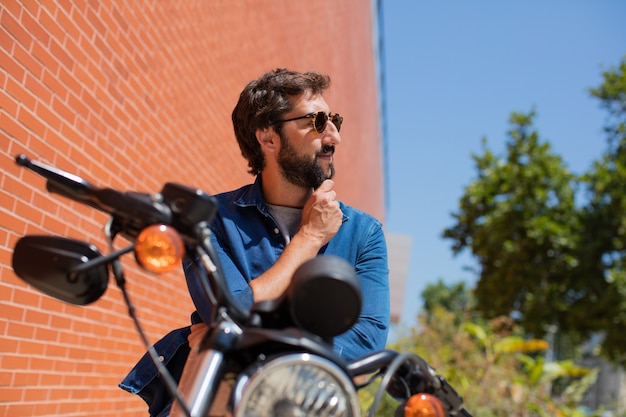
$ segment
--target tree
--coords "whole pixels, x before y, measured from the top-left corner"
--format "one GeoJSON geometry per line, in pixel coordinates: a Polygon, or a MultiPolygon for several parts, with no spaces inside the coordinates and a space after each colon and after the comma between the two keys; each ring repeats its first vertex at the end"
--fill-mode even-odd
{"type": "Polygon", "coordinates": [[[578,178],[567,170],[561,158],[551,152],[549,143],[540,141],[538,133],[532,129],[534,111],[527,114],[513,113],[504,157],[495,157],[483,140],[484,154],[472,156],[476,164],[477,178],[466,188],[454,217],[456,224],[443,231],[443,237],[453,240],[452,249],[456,253],[468,248],[478,260],[480,274],[475,292],[477,309],[487,318],[515,313],[524,328],[541,338],[549,327],[557,326],[560,334],[566,335],[569,343],[580,341],[594,333],[604,334],[603,353],[618,364],[626,365],[626,236],[626,57],[618,67],[604,72],[604,81],[599,87],[589,91],[609,113],[606,126],[608,149],[589,171],[578,178]],[[576,205],[576,192],[581,189],[586,192],[581,206],[576,205]]]}
{"type": "Polygon", "coordinates": [[[535,112],[527,114],[513,113],[510,119],[512,127],[508,134],[505,157],[497,157],[488,149],[486,140],[483,141],[484,155],[473,155],[478,177],[467,187],[460,201],[459,212],[452,214],[457,223],[444,231],[442,236],[453,240],[453,250],[456,254],[467,247],[478,260],[480,276],[475,291],[477,309],[487,318],[508,315],[513,311],[519,311],[523,328],[540,336],[544,334],[546,325],[560,322],[563,316],[570,313],[568,304],[563,295],[568,283],[568,278],[577,261],[574,256],[578,226],[574,200],[576,183],[576,177],[566,169],[561,158],[553,154],[549,144],[539,140],[539,134],[531,128],[535,112]]]}
{"type": "Polygon", "coordinates": [[[600,100],[602,108],[606,109],[609,115],[605,128],[608,140],[607,150],[587,174],[582,177],[589,203],[582,209],[580,215],[582,227],[579,254],[581,265],[574,278],[573,288],[578,297],[577,304],[586,299],[593,301],[592,305],[585,303],[584,307],[588,309],[588,319],[584,322],[575,324],[589,330],[601,331],[604,335],[603,351],[608,357],[619,363],[626,364],[626,282],[626,56],[618,67],[604,72],[604,81],[598,88],[590,90],[592,96],[600,100]]]}
{"type": "Polygon", "coordinates": [[[428,284],[421,294],[423,301],[423,308],[428,319],[432,316],[435,308],[440,306],[455,314],[457,321],[461,320],[464,314],[469,307],[471,297],[470,290],[466,288],[465,282],[460,282],[450,285],[446,285],[441,278],[436,284],[428,284]]]}

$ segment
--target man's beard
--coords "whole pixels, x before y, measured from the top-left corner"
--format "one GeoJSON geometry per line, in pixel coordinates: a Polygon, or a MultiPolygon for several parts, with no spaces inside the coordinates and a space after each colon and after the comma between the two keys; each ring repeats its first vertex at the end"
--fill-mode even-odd
{"type": "Polygon", "coordinates": [[[318,157],[323,152],[334,151],[334,147],[330,146],[325,146],[317,152],[314,158],[311,158],[307,155],[298,155],[296,149],[290,144],[288,140],[281,135],[281,148],[278,155],[278,164],[282,171],[282,175],[291,183],[300,187],[317,189],[325,179],[330,179],[334,176],[335,170],[332,162],[326,171],[319,162],[318,157]]]}

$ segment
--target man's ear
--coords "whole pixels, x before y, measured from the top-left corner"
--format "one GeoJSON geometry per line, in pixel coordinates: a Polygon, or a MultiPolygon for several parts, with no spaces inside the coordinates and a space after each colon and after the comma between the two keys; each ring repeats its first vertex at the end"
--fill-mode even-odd
{"type": "Polygon", "coordinates": [[[268,151],[272,152],[276,149],[277,135],[275,131],[270,127],[262,129],[257,129],[255,133],[257,140],[260,144],[262,149],[266,149],[268,151]]]}

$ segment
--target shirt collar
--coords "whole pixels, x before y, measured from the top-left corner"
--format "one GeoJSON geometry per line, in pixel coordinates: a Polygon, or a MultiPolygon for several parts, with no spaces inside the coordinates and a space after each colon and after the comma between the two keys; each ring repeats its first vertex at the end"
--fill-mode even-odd
{"type": "Polygon", "coordinates": [[[233,203],[241,207],[245,207],[256,206],[262,212],[267,214],[268,212],[267,208],[263,199],[262,185],[260,173],[256,178],[252,186],[246,188],[244,192],[233,203]]]}

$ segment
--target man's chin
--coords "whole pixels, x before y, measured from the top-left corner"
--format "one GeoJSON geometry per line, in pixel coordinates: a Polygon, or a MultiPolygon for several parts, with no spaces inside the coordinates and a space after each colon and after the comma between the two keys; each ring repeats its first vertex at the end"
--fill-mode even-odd
{"type": "Polygon", "coordinates": [[[326,179],[332,179],[335,175],[335,169],[333,164],[331,163],[326,173],[326,179]]]}

